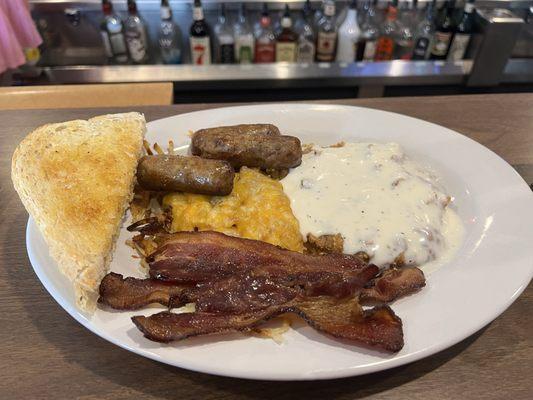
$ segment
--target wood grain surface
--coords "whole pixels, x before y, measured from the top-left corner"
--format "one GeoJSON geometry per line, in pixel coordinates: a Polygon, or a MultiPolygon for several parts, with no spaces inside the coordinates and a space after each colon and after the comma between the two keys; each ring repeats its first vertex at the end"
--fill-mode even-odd
{"type": "MultiPolygon", "coordinates": [[[[33,272],[26,253],[25,234],[27,215],[12,187],[10,176],[11,155],[19,141],[30,131],[39,125],[124,110],[119,109],[0,111],[0,332],[0,399],[258,399],[355,399],[368,397],[374,399],[533,399],[533,286],[529,286],[519,299],[496,320],[480,331],[456,345],[424,360],[390,370],[365,376],[336,380],[307,382],[284,382],[250,381],[205,375],[164,365],[126,351],[98,337],[73,320],[47,293],[33,272]]],[[[529,94],[345,100],[327,103],[350,104],[397,112],[430,121],[458,131],[483,144],[514,165],[528,183],[533,183],[533,95],[529,94]]],[[[200,104],[139,108],[149,120],[196,110],[225,106],[200,104]]]]}

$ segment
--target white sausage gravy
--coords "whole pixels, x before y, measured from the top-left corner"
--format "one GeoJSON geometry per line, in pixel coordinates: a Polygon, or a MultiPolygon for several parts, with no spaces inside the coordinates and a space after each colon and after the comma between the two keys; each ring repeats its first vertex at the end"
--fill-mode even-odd
{"type": "Polygon", "coordinates": [[[381,267],[402,260],[404,264],[422,266],[430,261],[434,267],[435,261],[444,261],[451,256],[462,241],[463,227],[458,215],[449,206],[452,199],[441,186],[437,177],[431,170],[408,158],[397,143],[346,143],[339,147],[321,147],[314,145],[311,151],[304,154],[301,165],[293,170],[281,181],[285,192],[291,200],[291,207],[300,224],[301,233],[305,238],[309,232],[315,236],[340,233],[344,239],[344,252],[350,254],[363,251],[370,255],[372,262],[381,267]]]}

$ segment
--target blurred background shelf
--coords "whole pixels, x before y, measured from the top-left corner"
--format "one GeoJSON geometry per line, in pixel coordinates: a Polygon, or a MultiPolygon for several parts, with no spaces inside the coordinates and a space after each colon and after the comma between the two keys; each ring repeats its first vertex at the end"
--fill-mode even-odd
{"type": "MultiPolygon", "coordinates": [[[[290,64],[286,63],[200,66],[190,64],[188,29],[191,23],[192,0],[169,0],[174,21],[183,31],[183,56],[181,65],[162,65],[158,55],[157,31],[160,21],[161,0],[137,0],[137,9],[147,27],[150,65],[107,65],[99,30],[102,13],[102,0],[29,0],[34,18],[45,42],[39,63],[34,67],[27,66],[14,71],[8,78],[4,77],[3,85],[106,84],[154,82],[172,82],[175,102],[214,101],[249,101],[390,96],[533,91],[533,26],[522,22],[523,27],[520,35],[514,35],[512,42],[498,43],[501,33],[490,26],[484,32],[473,36],[476,51],[462,61],[405,61],[290,64]],[[493,56],[506,53],[502,58],[493,56]]],[[[274,23],[279,22],[283,7],[288,3],[295,18],[305,2],[292,0],[245,0],[250,21],[258,21],[262,3],[267,2],[274,23]]],[[[477,0],[474,5],[478,10],[499,8],[512,11],[514,16],[525,19],[533,3],[529,0],[477,0]]],[[[222,3],[227,4],[228,18],[235,21],[241,0],[203,0],[205,18],[210,26],[214,26],[222,3]]],[[[112,0],[114,9],[123,19],[127,14],[127,0],[112,0]]],[[[337,1],[337,19],[341,22],[346,13],[348,1],[337,1]]],[[[381,18],[387,1],[378,0],[381,18]]],[[[422,9],[430,0],[418,0],[418,10],[422,9]]],[[[457,12],[461,12],[464,0],[456,0],[457,12]]],[[[314,10],[320,7],[321,1],[311,1],[314,10]]],[[[444,2],[440,0],[436,2],[441,8],[444,2]]]]}

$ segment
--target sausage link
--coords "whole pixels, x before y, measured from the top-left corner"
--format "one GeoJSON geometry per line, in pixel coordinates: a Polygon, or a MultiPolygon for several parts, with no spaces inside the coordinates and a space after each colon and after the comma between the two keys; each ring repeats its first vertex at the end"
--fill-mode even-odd
{"type": "Polygon", "coordinates": [[[154,191],[164,191],[168,192],[177,191],[200,194],[213,195],[228,195],[233,190],[234,170],[228,162],[220,160],[211,160],[193,156],[165,155],[152,155],[142,157],[138,164],[137,175],[138,182],[143,189],[154,191]]]}
{"type": "Polygon", "coordinates": [[[236,170],[242,166],[262,168],[263,169],[278,169],[291,168],[300,165],[302,155],[301,144],[298,138],[290,136],[271,136],[262,134],[252,133],[247,134],[225,133],[220,133],[204,130],[195,132],[191,141],[191,150],[192,154],[209,159],[227,160],[236,170]]]}
{"type": "Polygon", "coordinates": [[[244,135],[253,134],[259,134],[269,136],[281,136],[279,129],[275,126],[271,124],[238,124],[240,125],[225,126],[203,129],[196,132],[199,133],[222,134],[240,134],[244,135]]]}

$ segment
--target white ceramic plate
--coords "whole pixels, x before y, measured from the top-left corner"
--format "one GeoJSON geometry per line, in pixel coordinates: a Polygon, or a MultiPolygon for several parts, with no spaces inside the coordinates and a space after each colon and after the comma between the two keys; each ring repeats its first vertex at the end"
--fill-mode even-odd
{"type": "MultiPolygon", "coordinates": [[[[427,287],[417,294],[396,302],[392,307],[404,322],[405,347],[398,354],[390,355],[367,350],[341,343],[322,335],[303,325],[289,331],[281,345],[269,340],[235,334],[208,338],[197,338],[174,344],[167,345],[150,342],[133,326],[130,317],[139,313],[150,314],[160,310],[156,308],[134,312],[116,312],[99,310],[91,317],[82,314],[76,309],[70,286],[56,268],[45,243],[31,218],[27,228],[27,249],[34,270],[48,291],[65,310],[87,328],[109,341],[126,349],[158,361],[188,369],[214,374],[245,378],[283,380],[327,379],[363,374],[386,369],[417,360],[449,347],[472,334],[500,315],[523,291],[533,275],[533,195],[521,177],[502,159],[484,147],[462,135],[440,126],[397,114],[364,108],[329,105],[296,105],[278,104],[216,109],[170,117],[149,123],[147,138],[150,142],[166,143],[172,138],[176,146],[188,144],[188,131],[209,127],[241,123],[274,123],[286,134],[298,136],[304,142],[331,144],[341,140],[354,141],[368,139],[376,141],[394,141],[400,143],[410,156],[432,165],[442,176],[449,193],[455,196],[457,210],[466,228],[464,242],[455,258],[429,275],[427,287]]],[[[137,260],[132,258],[132,250],[124,244],[128,234],[123,227],[111,268],[114,272],[141,277],[137,260]]]]}

